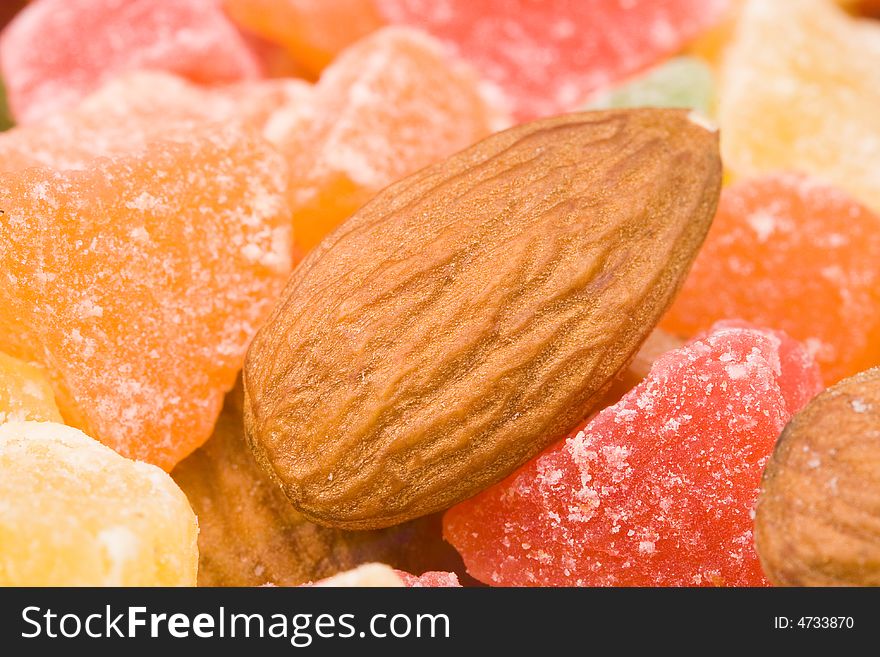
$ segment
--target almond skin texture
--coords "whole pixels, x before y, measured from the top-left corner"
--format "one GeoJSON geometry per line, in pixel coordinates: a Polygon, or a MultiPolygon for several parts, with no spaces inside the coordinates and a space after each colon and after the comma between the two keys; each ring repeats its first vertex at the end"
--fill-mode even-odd
{"type": "Polygon", "coordinates": [[[419,573],[432,570],[464,571],[463,563],[454,548],[442,539],[441,516],[432,515],[390,528],[356,532],[318,526],[302,517],[278,487],[256,463],[244,437],[242,413],[242,392],[240,385],[228,394],[214,433],[208,442],[176,467],[171,475],[187,496],[199,519],[199,554],[198,585],[203,586],[258,586],[266,584],[294,586],[321,579],[370,561],[380,561],[400,569],[419,573]]]}
{"type": "Polygon", "coordinates": [[[762,566],[769,580],[779,586],[880,586],[880,368],[874,368],[843,381],[819,395],[792,420],[783,432],[765,471],[756,512],[755,539],[762,566]]]}
{"type": "Polygon", "coordinates": [[[427,168],[387,188],[324,240],[295,270],[276,309],[251,346],[244,373],[246,431],[258,460],[275,476],[292,502],[306,517],[325,525],[360,529],[387,526],[449,507],[494,483],[587,417],[619,370],[628,363],[669,304],[707,232],[718,202],[721,174],[717,137],[679,110],[622,110],[567,115],[523,125],[493,136],[435,166],[427,168]]]}

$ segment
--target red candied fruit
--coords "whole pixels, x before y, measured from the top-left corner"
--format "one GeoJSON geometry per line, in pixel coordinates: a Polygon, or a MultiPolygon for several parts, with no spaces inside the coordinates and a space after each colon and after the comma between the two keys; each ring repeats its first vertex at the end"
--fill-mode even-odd
{"type": "Polygon", "coordinates": [[[752,515],[762,471],[783,426],[821,387],[818,370],[804,348],[783,333],[721,323],[707,336],[658,358],[647,378],[618,402],[595,416],[584,428],[545,451],[502,482],[448,511],[444,519],[444,536],[460,551],[470,574],[490,585],[621,586],[766,585],[752,542],[752,515]]]}

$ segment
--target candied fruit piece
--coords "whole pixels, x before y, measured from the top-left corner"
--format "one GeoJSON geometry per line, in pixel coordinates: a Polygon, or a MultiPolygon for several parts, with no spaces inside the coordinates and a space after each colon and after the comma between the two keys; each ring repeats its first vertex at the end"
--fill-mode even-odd
{"type": "Polygon", "coordinates": [[[462,587],[456,574],[451,572],[434,571],[426,572],[419,576],[413,575],[403,571],[396,571],[396,573],[401,579],[407,587],[414,588],[432,587],[443,588],[447,588],[462,587]]]}
{"type": "Polygon", "coordinates": [[[752,544],[752,515],[762,471],[783,426],[821,387],[817,368],[801,345],[781,333],[732,325],[718,325],[710,335],[664,355],[655,363],[648,377],[618,402],[595,416],[583,429],[556,444],[498,484],[448,511],[444,519],[444,535],[461,552],[470,575],[493,585],[757,585],[766,584],[752,544]]]}
{"type": "Polygon", "coordinates": [[[156,69],[174,72],[199,83],[217,83],[256,78],[262,75],[258,59],[216,2],[200,0],[37,0],[28,5],[7,27],[0,38],[0,62],[13,115],[18,123],[28,123],[72,105],[113,76],[135,69],[156,69]]]}
{"type": "Polygon", "coordinates": [[[324,587],[404,587],[404,583],[398,572],[386,565],[377,563],[368,563],[311,584],[311,586],[324,587]]]}
{"type": "Polygon", "coordinates": [[[490,133],[497,117],[479,95],[476,79],[454,62],[445,58],[434,40],[407,28],[386,28],[350,47],[327,69],[316,86],[310,113],[296,105],[287,117],[280,111],[266,132],[288,157],[291,173],[291,200],[296,244],[303,253],[318,244],[325,235],[388,184],[472,144],[490,133]]]}
{"type": "Polygon", "coordinates": [[[156,141],[134,155],[95,160],[82,172],[34,168],[0,174],[0,342],[11,355],[45,365],[58,403],[65,420],[127,456],[169,468],[209,438],[226,392],[232,387],[249,342],[279,293],[290,268],[290,216],[285,200],[285,167],[280,155],[255,135],[234,127],[208,126],[190,131],[188,143],[156,141]]]}
{"type": "Polygon", "coordinates": [[[50,382],[42,369],[38,366],[12,357],[0,351],[0,423],[19,421],[38,421],[63,422],[55,401],[50,382]]]}
{"type": "Polygon", "coordinates": [[[719,209],[706,240],[678,297],[660,325],[666,330],[687,337],[710,327],[716,320],[734,316],[759,324],[781,329],[804,344],[817,361],[828,384],[880,363],[880,218],[841,191],[801,176],[776,174],[741,181],[723,191],[719,209]]]}
{"type": "Polygon", "coordinates": [[[370,0],[222,0],[231,17],[241,25],[266,39],[284,46],[294,59],[312,74],[317,74],[332,61],[335,55],[354,42],[381,27],[383,23],[370,0]]]}
{"type": "Polygon", "coordinates": [[[195,586],[198,557],[196,519],[185,497],[168,475],[155,466],[128,460],[74,428],[51,422],[16,422],[0,425],[0,536],[0,586],[195,586]]]}
{"type": "Polygon", "coordinates": [[[876,211],[880,211],[880,114],[876,109],[880,104],[880,24],[850,17],[828,0],[796,0],[782,3],[753,0],[744,6],[733,41],[727,51],[720,92],[719,116],[725,165],[739,176],[783,170],[812,174],[843,189],[876,211]]]}
{"type": "Polygon", "coordinates": [[[686,43],[719,20],[728,7],[728,0],[630,0],[626,2],[551,0],[536,2],[532,0],[443,0],[376,0],[381,13],[392,22],[418,26],[442,40],[476,68],[511,103],[517,119],[526,120],[570,111],[582,105],[591,94],[647,67],[680,50],[686,43]]]}
{"type": "Polygon", "coordinates": [[[676,57],[616,88],[604,92],[589,102],[586,109],[601,109],[635,107],[668,107],[693,109],[708,117],[712,115],[715,93],[713,72],[706,63],[696,57],[676,57]]]}
{"type": "Polygon", "coordinates": [[[269,583],[280,586],[295,586],[368,562],[379,561],[397,568],[419,572],[428,569],[462,569],[463,565],[456,551],[442,539],[441,516],[436,514],[379,530],[349,531],[319,526],[305,519],[257,463],[244,435],[241,386],[237,385],[227,396],[222,414],[209,441],[175,468],[171,475],[187,496],[199,519],[199,586],[257,586],[269,583]]]}
{"type": "Polygon", "coordinates": [[[201,123],[245,124],[265,133],[276,111],[289,116],[297,107],[307,107],[312,93],[311,85],[298,80],[259,80],[209,88],[200,87],[171,74],[160,72],[137,72],[114,79],[70,110],[56,113],[39,122],[18,127],[0,136],[0,170],[16,170],[33,166],[48,166],[60,169],[82,169],[88,167],[94,158],[127,154],[142,149],[156,139],[187,142],[194,130],[204,132],[201,123]]]}

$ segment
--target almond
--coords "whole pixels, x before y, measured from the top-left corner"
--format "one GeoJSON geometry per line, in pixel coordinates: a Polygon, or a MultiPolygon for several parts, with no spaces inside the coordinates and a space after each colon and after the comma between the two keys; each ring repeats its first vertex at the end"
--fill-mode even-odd
{"type": "Polygon", "coordinates": [[[621,367],[628,363],[672,299],[707,232],[718,201],[721,173],[716,136],[678,110],[622,110],[568,115],[526,124],[493,136],[384,190],[327,238],[295,270],[276,309],[251,346],[245,368],[245,424],[255,454],[301,512],[318,523],[347,528],[376,528],[441,510],[493,484],[587,417],[621,367]]]}
{"type": "Polygon", "coordinates": [[[237,386],[227,397],[215,431],[207,443],[175,468],[171,475],[187,496],[199,519],[200,528],[198,540],[199,556],[198,582],[199,586],[258,586],[271,583],[280,586],[294,586],[327,577],[366,562],[380,561],[402,570],[419,573],[432,570],[463,570],[463,563],[454,548],[442,539],[441,518],[437,514],[385,529],[357,532],[319,526],[310,522],[294,509],[280,489],[256,463],[244,437],[241,387],[237,386]]]}
{"type": "Polygon", "coordinates": [[[768,580],[777,585],[802,586],[880,586],[880,368],[874,368],[839,383],[818,396],[790,422],[783,432],[765,471],[756,512],[755,535],[756,546],[768,580]]]}

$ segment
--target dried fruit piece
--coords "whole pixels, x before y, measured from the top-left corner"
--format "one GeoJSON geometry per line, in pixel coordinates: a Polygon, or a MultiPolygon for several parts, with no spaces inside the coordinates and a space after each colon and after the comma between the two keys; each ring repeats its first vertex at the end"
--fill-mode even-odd
{"type": "Polygon", "coordinates": [[[196,519],[186,499],[168,475],[152,465],[130,461],[73,428],[51,422],[17,422],[0,425],[0,537],[0,586],[195,586],[198,555],[196,544],[198,529],[196,519]]]}
{"type": "Polygon", "coordinates": [[[658,359],[646,380],[567,439],[555,445],[497,485],[446,512],[443,533],[463,555],[469,573],[481,581],[497,585],[634,585],[638,586],[759,585],[765,583],[752,543],[752,513],[764,464],[782,427],[821,387],[816,366],[800,346],[782,333],[721,325],[708,336],[658,359]]]}
{"type": "Polygon", "coordinates": [[[724,317],[740,317],[758,324],[780,328],[805,344],[819,363],[826,381],[832,383],[880,362],[880,218],[839,190],[811,179],[792,175],[773,175],[742,181],[725,189],[711,230],[680,293],[661,323],[662,328],[685,337],[696,334],[724,317]]]}
{"type": "Polygon", "coordinates": [[[269,583],[281,586],[293,586],[326,577],[366,562],[379,561],[400,569],[416,572],[436,569],[463,570],[463,564],[454,549],[442,539],[440,515],[434,515],[382,530],[354,532],[321,527],[308,521],[293,508],[278,486],[258,467],[245,440],[241,406],[241,391],[239,386],[229,394],[211,440],[175,468],[171,474],[188,497],[200,521],[199,546],[200,559],[199,586],[257,586],[269,583]]]}
{"type": "Polygon", "coordinates": [[[244,0],[223,0],[223,4],[232,18],[243,26],[267,39],[283,45],[294,58],[311,74],[318,74],[344,48],[381,27],[383,23],[371,1],[366,0],[244,0]]]}
{"type": "Polygon", "coordinates": [[[876,211],[880,211],[880,116],[875,109],[880,103],[880,26],[872,22],[850,17],[828,0],[798,0],[794,2],[772,2],[752,0],[744,6],[733,42],[728,49],[722,79],[719,114],[725,165],[739,176],[778,170],[791,170],[815,175],[843,189],[876,211]]]}
{"type": "Polygon", "coordinates": [[[880,368],[875,368],[845,380],[816,397],[785,429],[766,468],[756,512],[755,531],[756,546],[767,577],[776,585],[811,586],[880,586],[880,437],[880,368]]]}
{"type": "Polygon", "coordinates": [[[196,0],[34,0],[22,11],[4,31],[0,40],[0,63],[14,117],[20,123],[29,123],[71,106],[115,75],[137,69],[167,70],[201,83],[218,83],[261,77],[259,61],[216,2],[196,0]]]}
{"type": "Polygon", "coordinates": [[[387,565],[376,563],[369,563],[314,583],[313,586],[326,587],[399,587],[404,586],[412,588],[433,587],[461,587],[456,574],[449,572],[427,572],[420,576],[416,576],[406,572],[392,569],[387,565]]]}
{"type": "Polygon", "coordinates": [[[328,233],[384,187],[475,142],[489,134],[495,118],[479,94],[475,77],[443,56],[436,42],[414,31],[389,27],[347,49],[326,71],[317,85],[308,116],[298,104],[291,107],[292,115],[281,111],[267,131],[289,160],[291,177],[291,201],[296,245],[303,254],[318,244],[328,233]]]}
{"type": "Polygon", "coordinates": [[[583,105],[591,93],[611,85],[677,52],[689,41],[714,24],[728,8],[728,0],[629,0],[625,2],[609,2],[605,0],[544,0],[538,3],[531,0],[443,0],[375,0],[384,16],[393,22],[420,27],[447,43],[453,50],[475,66],[507,99],[518,119],[527,120],[572,110],[583,105]]]}
{"type": "Polygon", "coordinates": [[[676,57],[655,68],[641,74],[637,77],[617,87],[603,92],[588,103],[586,109],[602,109],[632,107],[674,107],[695,109],[705,117],[712,116],[715,96],[715,85],[713,72],[703,60],[693,57],[676,57]]]}
{"type": "Polygon", "coordinates": [[[96,130],[100,121],[106,131],[108,122],[117,126],[121,123],[143,130],[149,130],[148,120],[153,123],[152,130],[157,133],[163,124],[184,119],[218,123],[243,122],[263,132],[276,113],[311,103],[313,86],[302,80],[286,78],[244,81],[232,84],[207,87],[194,84],[176,75],[157,71],[138,71],[114,79],[86,98],[75,108],[73,115],[82,118],[96,130]]]}
{"type": "Polygon", "coordinates": [[[113,80],[69,111],[55,113],[45,120],[26,126],[20,126],[0,136],[0,169],[11,171],[37,166],[48,166],[60,169],[86,169],[95,158],[128,155],[146,148],[156,140],[188,141],[193,133],[207,133],[204,123],[243,124],[266,133],[274,113],[282,111],[286,117],[298,108],[309,105],[312,93],[310,84],[293,80],[261,80],[205,89],[170,74],[158,72],[137,72],[113,80]]]}
{"type": "Polygon", "coordinates": [[[260,462],[279,480],[296,507],[318,523],[349,528],[377,528],[443,509],[496,481],[582,420],[645,338],[674,295],[714,215],[721,180],[716,138],[681,110],[622,110],[568,115],[503,132],[388,188],[336,231],[293,272],[282,301],[249,350],[244,377],[246,430],[260,462]]]}
{"type": "Polygon", "coordinates": [[[34,364],[25,362],[0,352],[0,423],[16,421],[39,421],[62,422],[62,418],[55,402],[50,383],[43,369],[34,364]]]}
{"type": "Polygon", "coordinates": [[[313,586],[322,587],[401,587],[406,586],[398,573],[387,565],[376,563],[369,563],[357,567],[353,569],[314,583],[313,586]]]}
{"type": "Polygon", "coordinates": [[[209,438],[225,392],[232,387],[250,338],[268,313],[289,272],[290,228],[285,193],[283,160],[268,144],[242,129],[208,127],[192,129],[187,143],[155,142],[133,156],[96,160],[86,170],[61,172],[38,167],[0,175],[0,340],[8,354],[45,365],[65,420],[125,455],[169,468],[209,438]]]}
{"type": "Polygon", "coordinates": [[[406,572],[395,571],[407,587],[415,588],[430,587],[441,587],[445,588],[460,587],[461,585],[456,574],[452,572],[444,572],[436,571],[423,573],[422,575],[416,576],[406,572]]]}

